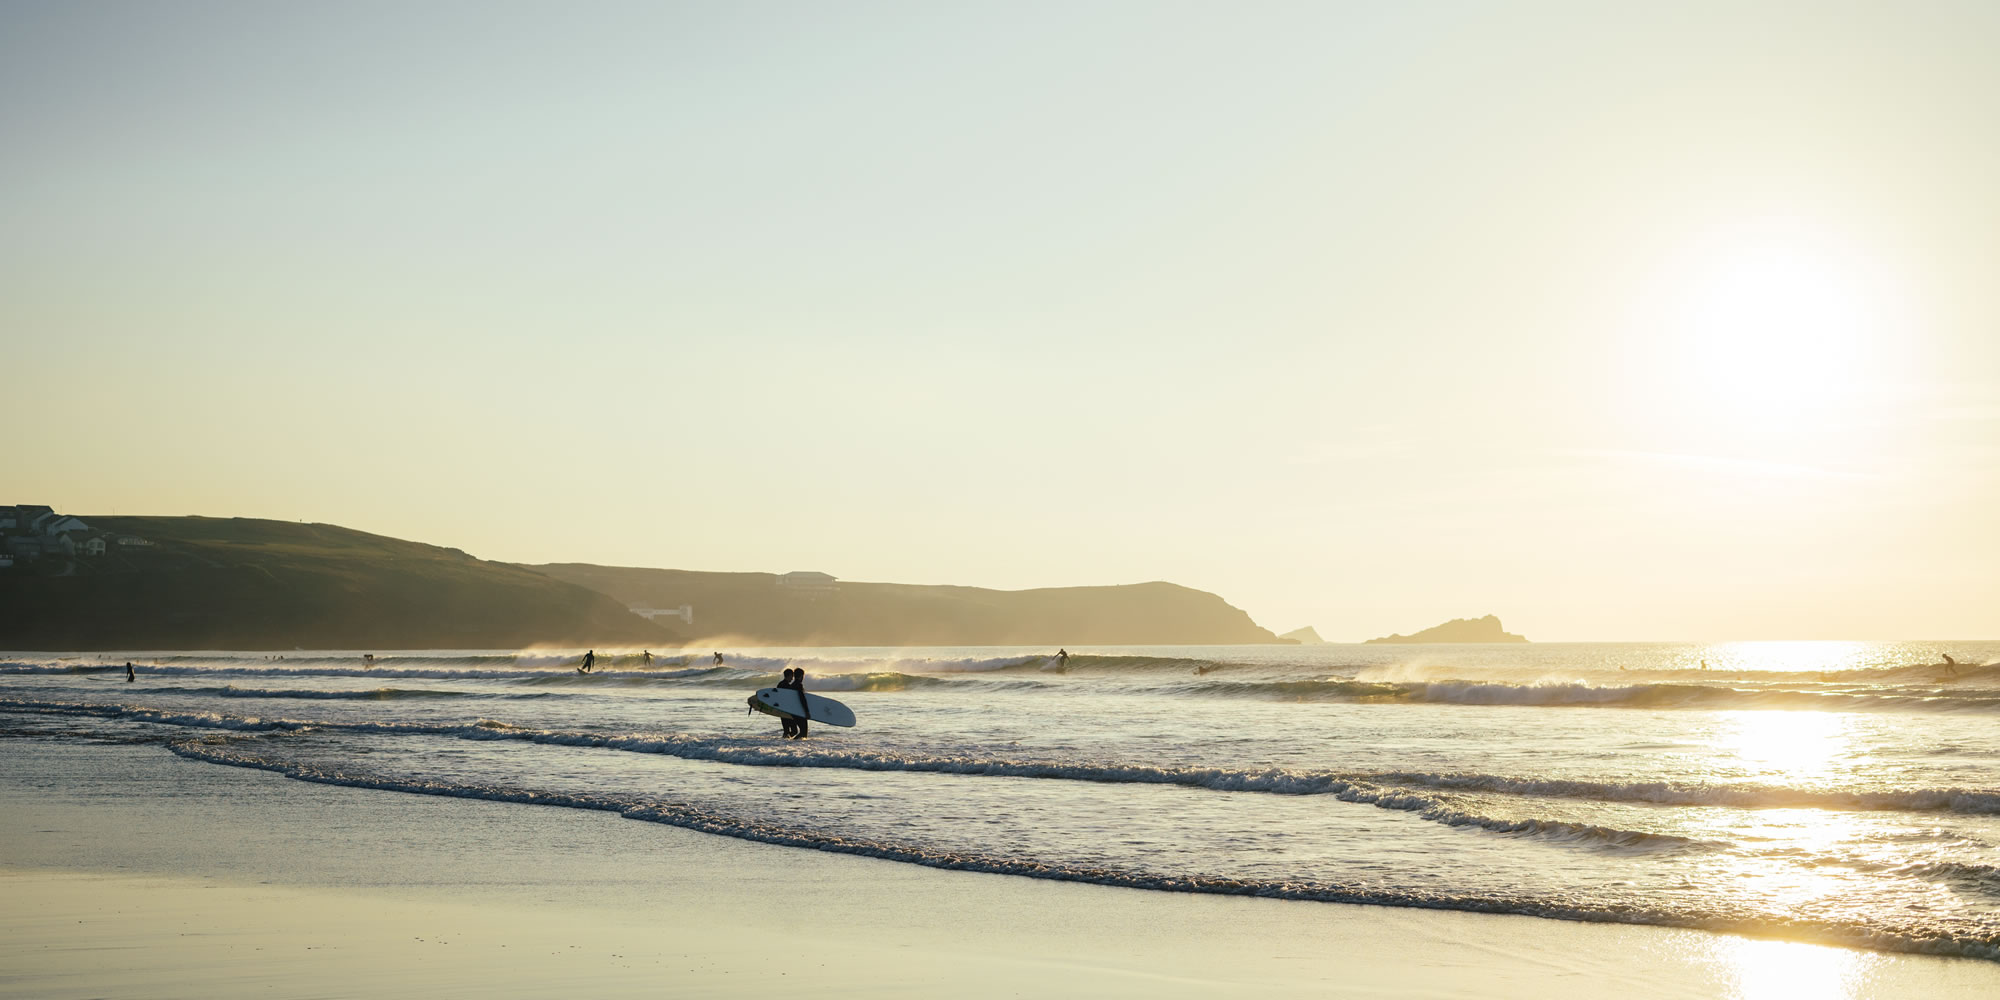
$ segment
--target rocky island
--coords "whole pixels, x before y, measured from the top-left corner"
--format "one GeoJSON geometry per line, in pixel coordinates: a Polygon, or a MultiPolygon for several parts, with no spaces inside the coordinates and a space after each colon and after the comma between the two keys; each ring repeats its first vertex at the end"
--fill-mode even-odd
{"type": "Polygon", "coordinates": [[[1506,632],[1497,616],[1489,615],[1476,619],[1457,619],[1406,636],[1398,634],[1367,640],[1368,644],[1465,643],[1524,643],[1529,641],[1523,636],[1506,632]]]}

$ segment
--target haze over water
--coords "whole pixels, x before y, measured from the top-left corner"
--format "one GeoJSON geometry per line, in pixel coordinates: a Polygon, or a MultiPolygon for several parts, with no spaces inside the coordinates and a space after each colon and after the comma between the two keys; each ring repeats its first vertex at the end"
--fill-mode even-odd
{"type": "Polygon", "coordinates": [[[140,654],[140,681],[124,682],[123,656],[8,654],[0,665],[0,732],[54,749],[78,741],[132,741],[194,760],[382,790],[600,809],[730,836],[929,865],[1144,888],[1442,908],[1726,930],[1883,950],[2000,959],[2000,642],[1950,646],[1959,668],[1940,663],[1938,643],[1477,645],[1078,649],[1064,672],[1043,652],[986,648],[764,650],[735,653],[715,667],[704,650],[655,659],[613,654],[581,676],[567,651],[431,651],[381,654],[370,671],[354,652],[140,654]],[[820,726],[804,743],[775,739],[776,721],[745,713],[742,697],[789,665],[807,668],[809,688],[849,703],[861,720],[852,731],[820,726]]]}

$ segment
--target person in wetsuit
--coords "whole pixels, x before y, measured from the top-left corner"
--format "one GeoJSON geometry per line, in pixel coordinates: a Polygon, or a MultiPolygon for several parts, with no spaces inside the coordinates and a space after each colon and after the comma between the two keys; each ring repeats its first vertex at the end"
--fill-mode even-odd
{"type": "Polygon", "coordinates": [[[130,660],[126,663],[127,679],[128,683],[136,681],[136,676],[133,664],[130,660]]]}
{"type": "Polygon", "coordinates": [[[579,673],[589,673],[593,668],[595,659],[594,648],[586,653],[578,670],[579,673]]]}
{"type": "Polygon", "coordinates": [[[807,738],[809,727],[809,709],[806,704],[803,683],[805,672],[802,667],[786,671],[789,680],[778,685],[799,692],[802,711],[806,713],[793,722],[794,730],[787,735],[795,739],[807,738]]]}
{"type": "MultiPolygon", "coordinates": [[[[795,737],[797,728],[797,720],[789,715],[780,716],[783,738],[789,739],[795,737]]],[[[788,689],[793,688],[794,671],[789,668],[783,671],[782,676],[776,687],[788,689]]]]}

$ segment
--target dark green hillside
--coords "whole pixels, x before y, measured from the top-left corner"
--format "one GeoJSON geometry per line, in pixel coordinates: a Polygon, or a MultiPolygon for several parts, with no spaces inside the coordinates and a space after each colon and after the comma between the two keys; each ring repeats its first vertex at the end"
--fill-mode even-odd
{"type": "Polygon", "coordinates": [[[1203,644],[1273,643],[1277,638],[1216,595],[1164,582],[1116,586],[1001,591],[970,587],[838,582],[831,590],[793,591],[778,585],[778,576],[766,573],[726,573],[608,567],[585,564],[551,564],[531,568],[611,595],[626,605],[670,609],[691,604],[695,620],[682,631],[733,642],[778,645],[1014,645],[1203,644]]]}
{"type": "Polygon", "coordinates": [[[23,649],[196,648],[264,649],[319,648],[510,648],[538,644],[574,645],[623,644],[670,646],[678,640],[672,632],[631,614],[605,595],[519,567],[479,560],[457,550],[388,538],[334,526],[236,518],[83,516],[92,529],[144,537],[151,546],[112,546],[104,555],[63,562],[50,558],[0,574],[0,647],[23,649]]]}

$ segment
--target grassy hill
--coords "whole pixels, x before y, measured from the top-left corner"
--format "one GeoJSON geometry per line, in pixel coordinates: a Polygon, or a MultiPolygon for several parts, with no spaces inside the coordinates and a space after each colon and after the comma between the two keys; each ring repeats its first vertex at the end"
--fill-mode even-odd
{"type": "Polygon", "coordinates": [[[629,606],[672,608],[692,604],[695,622],[682,631],[739,644],[798,645],[1022,645],[1271,643],[1281,641],[1216,595],[1164,582],[1116,586],[1000,591],[969,587],[840,582],[833,592],[789,592],[769,573],[723,573],[548,563],[531,569],[602,592],[629,606]]]}
{"type": "Polygon", "coordinates": [[[146,547],[115,546],[102,557],[76,559],[71,575],[53,576],[19,567],[0,575],[0,647],[21,649],[206,648],[249,649],[332,648],[516,648],[535,644],[672,646],[680,640],[672,631],[635,616],[601,593],[514,565],[483,561],[459,551],[326,525],[237,518],[83,516],[90,527],[139,536],[153,543],[146,547]]]}

